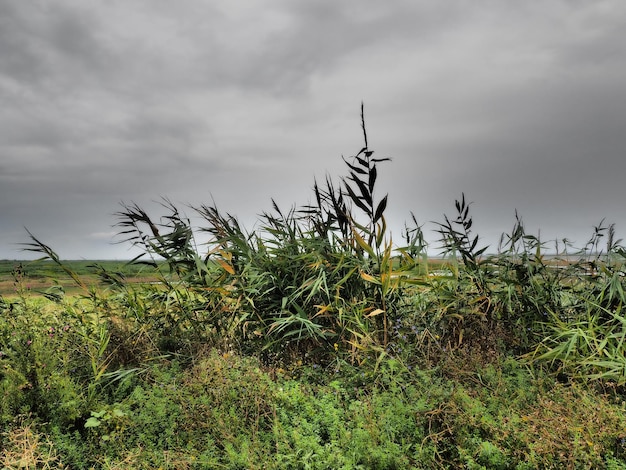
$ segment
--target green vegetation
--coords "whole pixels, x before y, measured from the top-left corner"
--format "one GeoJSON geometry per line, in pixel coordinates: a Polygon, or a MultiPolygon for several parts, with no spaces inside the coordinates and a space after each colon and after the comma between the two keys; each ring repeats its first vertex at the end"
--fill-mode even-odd
{"type": "Polygon", "coordinates": [[[138,205],[124,205],[117,215],[120,232],[145,254],[125,265],[65,262],[34,235],[25,248],[41,254],[45,262],[13,264],[8,272],[13,292],[0,298],[0,461],[4,468],[193,468],[360,469],[447,468],[626,468],[626,389],[624,262],[626,255],[611,226],[598,225],[587,245],[578,251],[564,242],[556,254],[546,256],[546,244],[526,231],[519,216],[494,255],[480,246],[464,194],[455,204],[456,217],[445,217],[438,229],[446,257],[441,261],[428,260],[426,243],[414,216],[402,235],[402,246],[393,245],[385,220],[387,196],[376,193],[378,172],[389,160],[372,156],[363,120],[364,147],[346,162],[348,176],[313,185],[314,203],[285,211],[273,203],[273,211],[261,214],[258,229],[248,233],[235,217],[209,205],[191,208],[203,218],[211,241],[199,248],[190,222],[171,201],[162,202],[166,214],[156,221],[138,205]],[[73,281],[76,290],[70,296],[63,285],[35,289],[30,286],[42,273],[73,281]]]}
{"type": "Polygon", "coordinates": [[[48,259],[31,261],[11,260],[0,260],[0,295],[7,297],[14,297],[18,295],[17,288],[21,289],[33,294],[46,295],[60,291],[71,294],[80,294],[85,286],[102,287],[106,286],[110,276],[115,275],[130,283],[142,283],[155,281],[157,272],[152,267],[126,262],[107,260],[76,260],[64,261],[60,264],[48,259]],[[74,276],[80,279],[78,283],[74,276]]]}

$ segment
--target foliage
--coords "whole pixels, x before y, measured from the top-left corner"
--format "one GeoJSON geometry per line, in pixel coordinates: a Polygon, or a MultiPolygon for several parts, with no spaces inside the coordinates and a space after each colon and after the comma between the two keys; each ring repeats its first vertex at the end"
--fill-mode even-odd
{"type": "Polygon", "coordinates": [[[39,462],[49,462],[50,468],[458,468],[599,468],[624,464],[626,417],[622,402],[579,384],[565,386],[542,374],[536,376],[513,357],[486,365],[480,360],[460,366],[462,357],[459,352],[438,370],[409,369],[397,360],[383,359],[376,370],[342,364],[337,370],[296,364],[288,370],[264,367],[258,360],[208,349],[197,354],[190,363],[162,359],[129,384],[118,386],[118,394],[100,392],[99,403],[84,413],[81,424],[44,423],[34,414],[4,421],[3,445],[5,462],[28,458],[39,462]]]}
{"type": "Polygon", "coordinates": [[[481,245],[465,194],[455,202],[456,216],[437,224],[444,257],[432,258],[415,215],[400,237],[404,245],[395,247],[385,221],[388,196],[378,194],[378,167],[389,158],[373,158],[360,108],[364,145],[353,157],[344,158],[348,175],[335,182],[327,176],[323,184],[313,183],[313,204],[285,210],[272,201],[272,211],[261,213],[255,231],[247,231],[234,216],[208,204],[189,208],[204,221],[196,230],[185,213],[165,198],[161,203],[166,214],[155,220],[136,204],[125,204],[117,216],[122,237],[144,250],[145,254],[120,267],[101,262],[67,262],[31,233],[25,249],[42,254],[41,261],[9,264],[11,294],[0,298],[0,425],[3,466],[42,468],[626,468],[624,389],[626,385],[624,263],[626,253],[612,226],[599,225],[583,249],[574,249],[566,239],[551,248],[537,236],[529,234],[517,212],[512,232],[503,235],[496,253],[481,245]],[[45,289],[31,287],[46,273],[65,279],[45,289]],[[196,241],[199,233],[209,241],[200,246],[196,241]]]}
{"type": "Polygon", "coordinates": [[[177,335],[185,331],[204,337],[211,333],[216,337],[226,338],[247,350],[262,350],[268,355],[303,358],[312,353],[332,357],[339,349],[351,351],[354,360],[363,360],[371,355],[380,356],[388,342],[389,320],[395,316],[400,275],[395,270],[391,240],[387,238],[384,214],[388,196],[376,200],[377,165],[390,158],[373,158],[369,147],[362,108],[362,127],[365,145],[355,156],[345,160],[350,175],[342,180],[338,190],[329,177],[324,188],[314,184],[315,204],[283,212],[273,201],[273,211],[262,213],[259,228],[250,234],[244,230],[235,217],[220,212],[216,207],[204,205],[192,208],[207,224],[199,229],[211,236],[205,254],[199,255],[189,220],[167,199],[162,205],[170,212],[157,223],[137,205],[128,205],[119,213],[121,232],[131,242],[143,248],[151,260],[135,260],[157,266],[156,259],[164,259],[169,272],[162,277],[163,296],[168,298],[166,312],[175,312],[175,318],[165,327],[174,329],[177,335]],[[357,211],[363,213],[360,221],[357,211]]]}

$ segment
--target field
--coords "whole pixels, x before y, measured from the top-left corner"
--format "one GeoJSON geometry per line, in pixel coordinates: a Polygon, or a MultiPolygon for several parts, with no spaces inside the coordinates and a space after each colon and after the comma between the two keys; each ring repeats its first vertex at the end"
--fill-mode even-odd
{"type": "MultiPolygon", "coordinates": [[[[70,294],[79,293],[81,289],[72,278],[57,264],[48,260],[41,261],[23,260],[0,260],[0,295],[6,297],[16,296],[16,287],[20,285],[35,295],[41,295],[46,292],[59,287],[70,294]]],[[[145,266],[132,266],[123,261],[99,260],[68,260],[63,263],[79,276],[89,286],[102,288],[107,285],[98,274],[97,266],[109,272],[123,273],[127,282],[134,283],[147,283],[156,281],[155,270],[145,266]]]]}
{"type": "Polygon", "coordinates": [[[171,202],[163,201],[164,214],[155,219],[137,205],[124,205],[117,215],[120,230],[145,256],[128,263],[59,260],[53,249],[31,234],[26,246],[46,261],[0,263],[0,463],[2,468],[187,469],[478,469],[593,468],[626,469],[626,320],[622,310],[626,300],[626,252],[611,225],[598,224],[585,247],[564,246],[559,253],[545,253],[546,242],[526,232],[519,216],[494,254],[481,245],[464,195],[454,202],[455,214],[438,224],[443,257],[431,259],[421,229],[413,216],[398,246],[389,241],[385,218],[387,198],[375,192],[378,169],[387,159],[375,159],[369,150],[363,121],[365,147],[346,161],[348,177],[313,187],[312,205],[285,211],[273,203],[273,211],[261,214],[256,230],[247,232],[235,217],[209,205],[193,208],[206,224],[199,229],[212,240],[199,251],[195,239],[196,230],[171,202]]]}
{"type": "MultiPolygon", "coordinates": [[[[16,290],[18,286],[34,295],[42,295],[52,290],[61,288],[65,292],[69,294],[77,294],[81,292],[81,288],[72,277],[57,264],[49,260],[38,261],[26,260],[0,260],[0,295],[9,298],[17,294],[16,290]]],[[[106,288],[107,284],[99,274],[103,271],[122,274],[126,282],[139,284],[157,281],[156,270],[150,266],[130,265],[124,261],[98,260],[68,260],[63,262],[65,266],[78,275],[86,285],[101,289],[106,288]]]]}

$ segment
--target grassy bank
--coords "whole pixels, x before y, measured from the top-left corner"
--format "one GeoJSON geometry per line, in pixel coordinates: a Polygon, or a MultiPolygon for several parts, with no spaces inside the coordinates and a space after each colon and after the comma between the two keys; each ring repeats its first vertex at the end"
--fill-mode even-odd
{"type": "Polygon", "coordinates": [[[622,388],[611,382],[573,380],[541,367],[532,367],[487,341],[485,346],[469,345],[449,349],[441,343],[436,362],[416,336],[402,340],[410,332],[399,332],[392,345],[395,351],[375,363],[356,364],[341,352],[331,360],[319,361],[315,355],[290,361],[270,361],[261,353],[243,355],[227,343],[189,342],[185,347],[121,313],[113,299],[100,298],[97,306],[86,299],[68,298],[57,304],[41,298],[13,304],[13,316],[3,313],[0,422],[2,426],[0,461],[5,468],[383,468],[626,468],[626,413],[622,388]]]}

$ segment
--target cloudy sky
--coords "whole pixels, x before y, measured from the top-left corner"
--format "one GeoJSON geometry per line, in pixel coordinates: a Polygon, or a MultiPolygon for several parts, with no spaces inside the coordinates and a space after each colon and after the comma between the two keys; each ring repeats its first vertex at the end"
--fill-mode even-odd
{"type": "Polygon", "coordinates": [[[48,0],[0,0],[0,258],[26,258],[19,244],[29,240],[25,227],[65,258],[129,258],[136,253],[118,241],[115,215],[122,202],[139,204],[156,217],[163,213],[156,201],[165,196],[183,208],[213,201],[252,229],[258,213],[271,209],[272,197],[283,207],[309,203],[314,179],[345,174],[341,155],[349,156],[361,149],[360,105],[363,100],[370,148],[394,161],[379,168],[380,194],[389,193],[388,220],[398,243],[402,225],[412,211],[430,239],[436,240],[435,223],[454,215],[454,201],[463,191],[472,204],[476,232],[495,249],[500,234],[512,229],[517,209],[529,231],[545,240],[567,238],[582,246],[602,218],[615,223],[618,235],[626,237],[626,1],[545,0],[537,3],[514,0],[390,0],[383,2],[356,0],[263,0],[239,2],[228,0],[48,0]]]}

